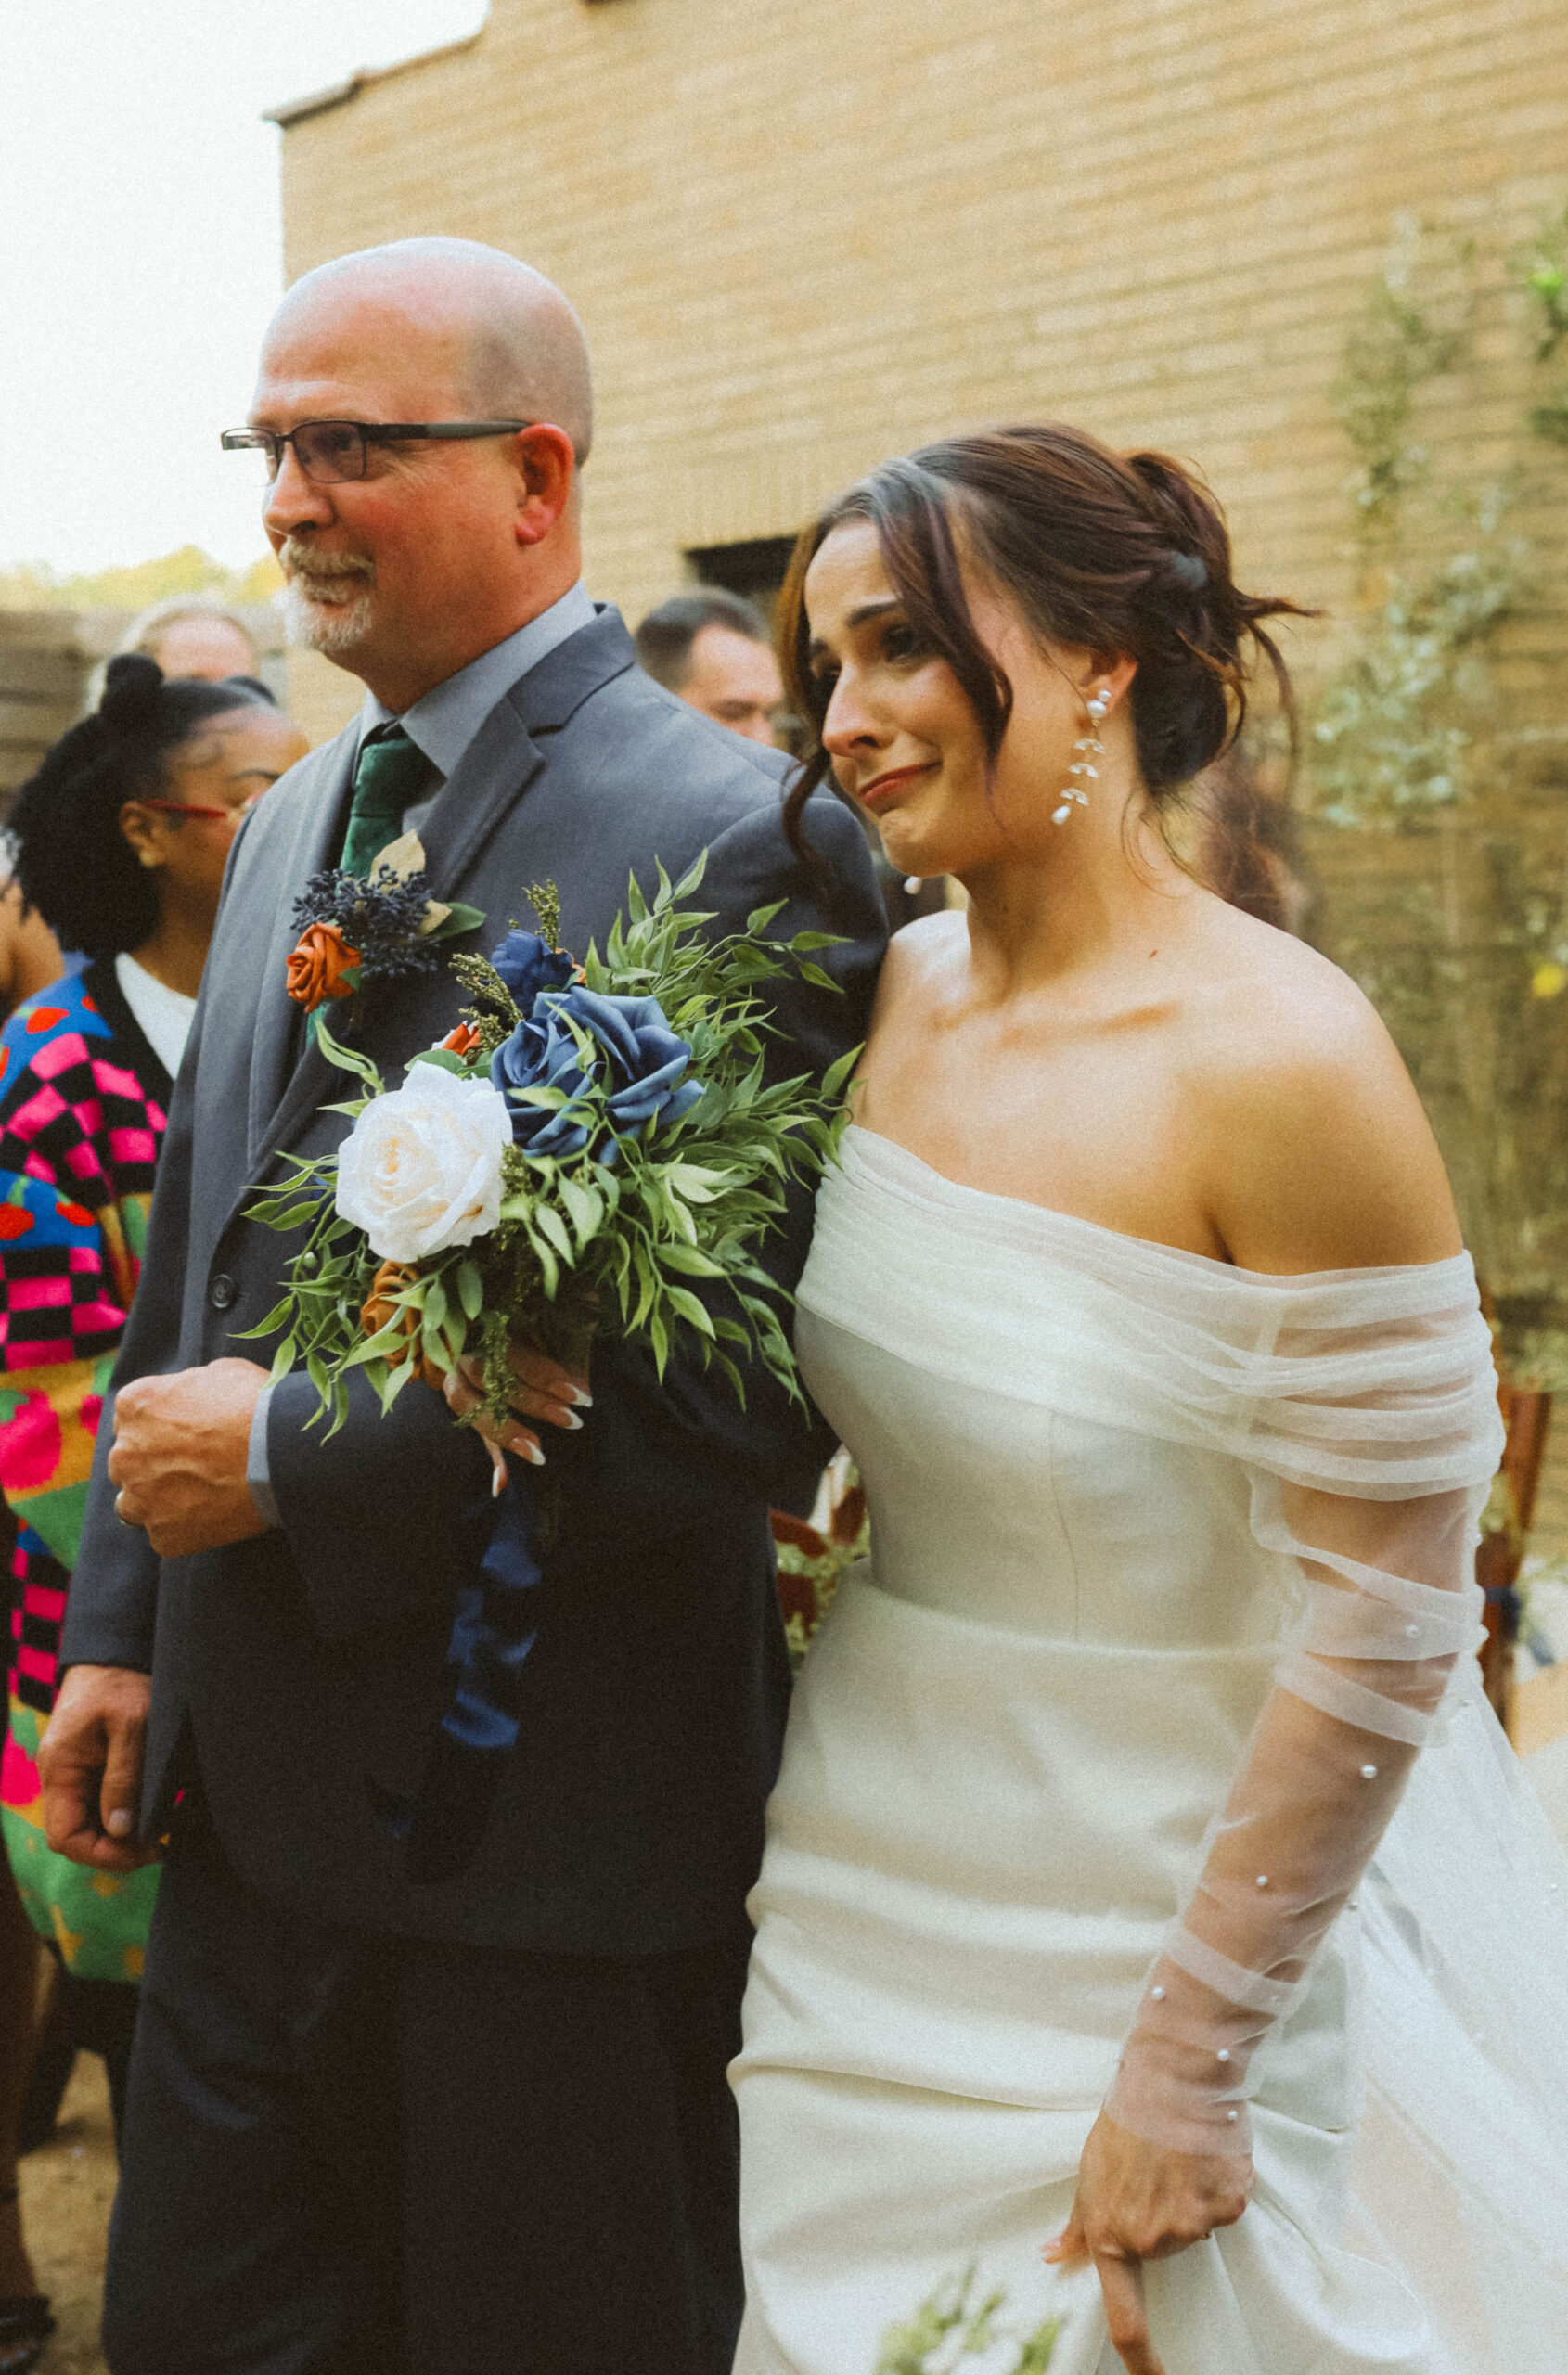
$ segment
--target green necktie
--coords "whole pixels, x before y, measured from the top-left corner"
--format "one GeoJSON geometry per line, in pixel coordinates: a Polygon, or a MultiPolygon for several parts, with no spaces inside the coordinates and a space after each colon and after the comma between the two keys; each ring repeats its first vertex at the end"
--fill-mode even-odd
{"type": "Polygon", "coordinates": [[[341,865],[342,871],[364,880],[379,853],[401,836],[403,814],[430,784],[430,763],[399,725],[367,739],[362,749],[354,775],[352,802],[341,865]]]}

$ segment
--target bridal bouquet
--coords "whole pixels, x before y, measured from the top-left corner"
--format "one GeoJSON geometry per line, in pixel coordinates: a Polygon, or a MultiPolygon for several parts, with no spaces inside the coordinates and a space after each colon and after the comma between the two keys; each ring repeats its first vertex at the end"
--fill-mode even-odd
{"type": "MultiPolygon", "coordinates": [[[[351,995],[364,973],[425,969],[431,933],[414,852],[368,885],[319,877],[289,975],[328,1059],[359,1083],[359,1094],[334,1108],[353,1123],[335,1157],[285,1157],[291,1177],[251,1204],[251,1218],[303,1239],[287,1268],[285,1295],[251,1335],[280,1334],[272,1378],[304,1367],[328,1435],[344,1422],[351,1374],[361,1369],[385,1411],[416,1378],[439,1388],[462,1361],[482,1394],[470,1421],[499,1428],[508,1417],[514,1341],[579,1362],[597,1330],[645,1345],[662,1375],[672,1352],[721,1370],[743,1405],[740,1352],[802,1398],[778,1304],[788,1300],[757,1258],[758,1242],[783,1216],[789,1185],[812,1180],[834,1153],[852,1050],[824,1078],[765,1084],[763,987],[791,964],[823,987],[836,986],[810,959],[833,935],[806,931],[780,943],[764,937],[782,903],[752,911],[743,933],[704,940],[710,916],[681,905],[701,883],[704,857],[673,886],[662,867],[651,904],[631,881],[626,914],[579,962],[559,946],[559,901],[552,886],[529,888],[541,931],[512,928],[489,958],[456,954],[445,959],[471,999],[460,1023],[438,1045],[415,1052],[397,1088],[325,1025],[326,1000],[351,995]]],[[[493,1448],[499,1507],[480,1584],[459,1605],[449,1654],[458,1685],[421,1798],[385,1805],[418,1878],[443,1877],[473,1851],[502,1756],[519,1729],[518,1678],[535,1634],[527,1597],[540,1583],[534,1490],[493,1448]]]]}

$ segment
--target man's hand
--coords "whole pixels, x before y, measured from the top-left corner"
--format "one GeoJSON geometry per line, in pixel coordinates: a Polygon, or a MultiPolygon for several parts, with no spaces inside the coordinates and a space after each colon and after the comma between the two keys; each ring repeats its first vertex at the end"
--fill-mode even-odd
{"type": "Polygon", "coordinates": [[[145,1530],[152,1547],[162,1558],[215,1549],[268,1531],[246,1482],[250,1431],[256,1401],[268,1381],[268,1370],[248,1360],[225,1357],[201,1367],[134,1380],[120,1391],[115,1402],[115,1440],[108,1460],[108,1476],[119,1488],[115,1512],[126,1524],[145,1530]]]}
{"type": "Polygon", "coordinates": [[[1111,2340],[1128,2375],[1164,2375],[1150,2337],[1144,2301],[1143,2262],[1174,2254],[1209,2238],[1215,2227],[1236,2223],[1245,2210],[1252,2179],[1251,2161],[1238,2157],[1189,2155],[1157,2147],[1120,2126],[1101,2111],[1082,2154],[1076,2195],[1067,2227],[1044,2251],[1048,2263],[1065,2266],[1092,2258],[1099,2279],[1111,2340]]]}
{"type": "Polygon", "coordinates": [[[150,1690],[149,1676],[136,1670],[82,1664],[69,1669],[48,1723],[38,1759],[46,1839],[51,1849],[81,1864],[109,1872],[127,1872],[156,1859],[158,1850],[133,1844],[139,1802],[150,1690]]]}

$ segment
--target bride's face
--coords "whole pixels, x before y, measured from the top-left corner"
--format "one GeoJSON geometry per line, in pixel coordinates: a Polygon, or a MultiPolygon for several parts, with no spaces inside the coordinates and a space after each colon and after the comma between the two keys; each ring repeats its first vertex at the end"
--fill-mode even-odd
{"type": "Polygon", "coordinates": [[[813,673],[829,694],[822,738],[840,786],[875,822],[890,862],[904,874],[964,876],[994,866],[1049,857],[1061,843],[1049,814],[1085,733],[1085,694],[1105,679],[1087,654],[1040,646],[1009,605],[966,566],[965,590],[977,633],[1013,687],[1013,713],[989,781],[984,738],[966,695],[946,661],[922,644],[888,579],[875,529],[869,521],[851,520],[831,531],[813,560],[804,584],[813,673]]]}

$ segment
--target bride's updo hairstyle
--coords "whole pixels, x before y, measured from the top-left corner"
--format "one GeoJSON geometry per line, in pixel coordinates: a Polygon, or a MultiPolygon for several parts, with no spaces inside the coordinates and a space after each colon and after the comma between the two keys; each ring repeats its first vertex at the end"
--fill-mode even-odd
{"type": "Polygon", "coordinates": [[[811,560],[834,528],[862,520],[875,527],[889,580],[917,633],[949,666],[973,709],[994,765],[1012,713],[1012,686],[978,635],[961,581],[960,551],[1042,641],[1137,662],[1129,700],[1143,785],[1158,806],[1230,747],[1245,716],[1249,661],[1260,651],[1268,661],[1294,738],[1294,709],[1286,664],[1261,622],[1279,614],[1312,615],[1286,598],[1244,595],[1233,582],[1228,534],[1216,501],[1192,471],[1156,451],[1120,456],[1087,434],[1064,426],[1020,426],[948,439],[878,467],[801,533],[779,604],[779,652],[791,703],[811,726],[812,749],[786,802],[785,825],[797,854],[806,857],[800,820],[806,800],[830,769],[820,740],[829,692],[809,671],[804,582],[811,560]]]}

